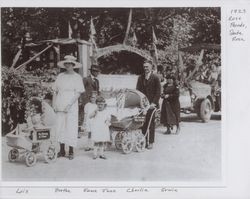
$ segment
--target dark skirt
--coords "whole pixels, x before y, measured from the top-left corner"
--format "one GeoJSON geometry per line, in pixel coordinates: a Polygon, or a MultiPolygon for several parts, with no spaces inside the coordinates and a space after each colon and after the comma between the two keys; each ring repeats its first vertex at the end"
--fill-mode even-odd
{"type": "Polygon", "coordinates": [[[179,125],[180,119],[180,104],[178,100],[174,101],[169,101],[166,99],[164,99],[162,103],[161,112],[161,117],[160,119],[161,123],[165,126],[172,125],[179,125]]]}

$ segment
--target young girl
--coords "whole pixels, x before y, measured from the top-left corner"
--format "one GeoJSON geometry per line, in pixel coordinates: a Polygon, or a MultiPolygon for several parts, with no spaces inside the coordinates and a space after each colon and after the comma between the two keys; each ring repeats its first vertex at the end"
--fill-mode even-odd
{"type": "Polygon", "coordinates": [[[42,116],[42,104],[40,100],[36,98],[33,98],[30,102],[30,112],[28,118],[27,116],[27,120],[28,128],[39,127],[43,126],[42,125],[41,114],[42,116]]]}
{"type": "Polygon", "coordinates": [[[98,109],[94,112],[94,114],[90,116],[91,120],[90,123],[90,127],[92,138],[92,139],[94,142],[94,154],[93,159],[96,159],[98,156],[97,154],[99,149],[99,158],[106,159],[105,155],[104,157],[104,152],[105,144],[110,141],[110,133],[109,128],[111,117],[110,113],[106,112],[105,109],[106,106],[104,97],[99,96],[96,100],[97,105],[98,109]]]}
{"type": "Polygon", "coordinates": [[[90,126],[90,115],[93,115],[94,113],[97,109],[96,100],[97,94],[96,92],[92,92],[92,94],[88,97],[90,98],[90,102],[87,103],[84,107],[84,120],[82,125],[82,129],[83,131],[88,133],[88,137],[87,146],[85,149],[85,151],[90,151],[92,147],[91,135],[90,126]]]}

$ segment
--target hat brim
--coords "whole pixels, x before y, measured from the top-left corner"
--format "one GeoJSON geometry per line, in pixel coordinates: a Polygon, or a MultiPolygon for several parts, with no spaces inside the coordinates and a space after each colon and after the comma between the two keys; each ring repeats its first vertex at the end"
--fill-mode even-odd
{"type": "Polygon", "coordinates": [[[74,64],[73,68],[80,68],[82,66],[81,63],[75,61],[69,60],[71,61],[67,60],[64,60],[60,61],[56,64],[61,68],[65,68],[65,64],[64,66],[65,63],[70,63],[74,64]]]}

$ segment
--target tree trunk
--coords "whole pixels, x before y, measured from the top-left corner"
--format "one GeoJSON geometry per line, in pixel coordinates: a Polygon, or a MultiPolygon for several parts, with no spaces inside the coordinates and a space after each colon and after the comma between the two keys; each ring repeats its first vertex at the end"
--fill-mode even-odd
{"type": "Polygon", "coordinates": [[[132,9],[130,9],[128,21],[128,23],[125,36],[123,43],[124,44],[126,44],[127,40],[128,40],[130,28],[132,20],[132,9]]]}

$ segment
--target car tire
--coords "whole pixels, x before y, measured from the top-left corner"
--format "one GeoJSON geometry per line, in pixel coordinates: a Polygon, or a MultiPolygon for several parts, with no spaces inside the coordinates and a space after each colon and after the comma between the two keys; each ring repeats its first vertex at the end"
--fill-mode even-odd
{"type": "Polygon", "coordinates": [[[202,99],[197,99],[197,101],[195,103],[195,107],[194,108],[195,112],[199,118],[201,117],[200,114],[200,110],[201,102],[204,100],[202,99]]]}
{"type": "Polygon", "coordinates": [[[210,120],[212,112],[212,105],[209,99],[207,99],[207,98],[203,100],[200,105],[200,117],[203,122],[208,122],[210,120]]]}

